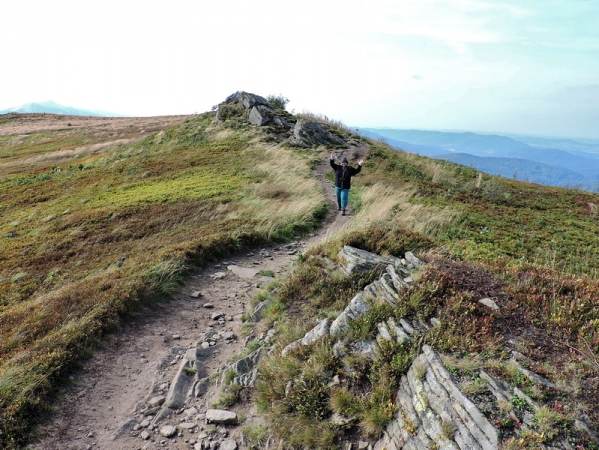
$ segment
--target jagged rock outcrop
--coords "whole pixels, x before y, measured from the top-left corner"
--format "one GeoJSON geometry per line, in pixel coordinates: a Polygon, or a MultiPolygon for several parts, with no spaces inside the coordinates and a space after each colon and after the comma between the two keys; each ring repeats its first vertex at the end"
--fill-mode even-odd
{"type": "MultiPolygon", "coordinates": [[[[339,258],[344,264],[344,272],[348,275],[365,271],[386,269],[385,273],[380,278],[367,286],[352,299],[344,310],[335,320],[325,319],[310,331],[302,338],[289,344],[283,351],[283,355],[300,345],[308,345],[326,335],[334,337],[342,337],[349,327],[350,322],[367,314],[376,299],[386,302],[393,306],[396,305],[398,292],[409,287],[412,281],[410,273],[425,264],[412,254],[404,258],[399,258],[392,256],[383,256],[345,245],[339,252],[339,258]]],[[[416,329],[406,318],[399,323],[391,322],[378,324],[384,339],[391,339],[392,335],[397,337],[398,342],[409,339],[416,329]]],[[[377,351],[376,342],[360,343],[362,348],[360,352],[375,356],[377,351]]]]}
{"type": "Polygon", "coordinates": [[[320,145],[333,146],[343,145],[344,141],[339,137],[334,135],[320,124],[315,122],[304,119],[300,119],[296,123],[293,130],[293,134],[287,141],[288,144],[300,147],[311,147],[320,145]]]}
{"type": "MultiPolygon", "coordinates": [[[[406,374],[402,376],[394,400],[397,407],[393,420],[387,425],[380,438],[367,448],[377,450],[430,450],[435,449],[458,450],[496,450],[503,447],[501,423],[486,416],[472,399],[462,391],[461,385],[445,366],[441,357],[429,345],[423,345],[406,374]]],[[[434,327],[442,325],[439,319],[433,317],[429,323],[413,317],[396,318],[390,317],[377,324],[376,338],[359,342],[348,341],[346,332],[351,322],[367,314],[374,302],[385,302],[396,306],[400,293],[411,285],[413,272],[425,263],[410,253],[401,258],[377,255],[347,246],[340,250],[339,259],[344,265],[345,274],[378,269],[386,270],[380,278],[367,286],[353,298],[345,309],[335,320],[325,319],[302,337],[282,349],[283,356],[299,346],[307,346],[326,336],[337,338],[332,350],[337,358],[354,355],[364,355],[374,361],[381,356],[380,349],[384,341],[395,341],[399,343],[421,343],[424,335],[434,327]]],[[[482,368],[477,371],[478,378],[485,384],[483,390],[496,399],[496,410],[508,407],[515,401],[521,405],[527,405],[520,411],[513,411],[508,422],[518,423],[518,429],[525,433],[538,426],[533,414],[542,408],[522,390],[503,381],[482,368]]],[[[525,357],[514,352],[513,358],[506,363],[540,389],[554,389],[554,384],[523,366],[517,359],[525,357]]],[[[581,414],[574,425],[585,432],[591,441],[598,442],[581,414]]],[[[573,449],[566,439],[554,440],[550,449],[573,449]]],[[[353,420],[336,415],[330,419],[334,424],[346,426],[353,420]]],[[[481,299],[481,303],[494,312],[499,307],[489,299],[481,299]]],[[[352,373],[353,367],[345,367],[346,373],[352,373]]],[[[331,384],[340,382],[332,379],[331,384]]]]}
{"type": "Polygon", "coordinates": [[[273,130],[269,133],[279,141],[297,147],[332,146],[336,147],[350,145],[342,138],[335,135],[320,123],[303,118],[298,120],[290,114],[274,107],[267,99],[258,95],[242,91],[238,91],[227,98],[217,106],[216,121],[221,122],[229,120],[239,120],[257,127],[266,127],[273,130]]]}
{"type": "Polygon", "coordinates": [[[425,345],[422,352],[414,361],[407,374],[402,377],[396,396],[396,402],[399,407],[394,419],[387,427],[382,437],[374,446],[375,450],[389,450],[410,449],[417,450],[437,448],[450,449],[497,449],[499,444],[499,431],[461,391],[437,354],[429,346],[425,345]]]}
{"type": "Polygon", "coordinates": [[[295,120],[291,115],[286,113],[276,112],[274,107],[269,103],[267,99],[258,95],[242,91],[238,91],[226,98],[224,102],[220,103],[217,108],[216,119],[217,122],[225,121],[233,119],[240,119],[255,126],[261,127],[267,125],[271,125],[283,132],[290,133],[294,126],[295,120]]]}
{"type": "Polygon", "coordinates": [[[229,382],[231,383],[246,387],[254,385],[257,374],[257,366],[264,348],[261,347],[246,356],[220,369],[220,376],[217,381],[217,385],[224,385],[228,373],[231,371],[237,375],[229,382]]]}

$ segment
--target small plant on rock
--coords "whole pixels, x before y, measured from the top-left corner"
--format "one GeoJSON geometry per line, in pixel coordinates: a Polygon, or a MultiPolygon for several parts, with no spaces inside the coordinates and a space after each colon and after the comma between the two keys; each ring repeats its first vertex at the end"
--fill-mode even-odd
{"type": "Polygon", "coordinates": [[[452,440],[457,430],[457,427],[453,421],[449,419],[443,419],[441,423],[441,430],[444,436],[448,439],[452,440]]]}
{"type": "Polygon", "coordinates": [[[198,371],[199,370],[195,367],[185,366],[184,368],[183,366],[183,371],[186,375],[191,376],[195,375],[198,371]]]}

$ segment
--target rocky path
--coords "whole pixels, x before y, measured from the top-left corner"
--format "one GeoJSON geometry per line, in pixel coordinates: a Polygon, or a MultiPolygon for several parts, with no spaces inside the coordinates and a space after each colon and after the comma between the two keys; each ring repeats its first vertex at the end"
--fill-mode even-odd
{"type": "MultiPolygon", "coordinates": [[[[160,401],[161,394],[166,394],[188,348],[204,348],[207,356],[202,359],[202,365],[208,377],[247,349],[241,317],[250,309],[250,300],[274,278],[268,275],[281,276],[289,270],[298,254],[325,237],[331,231],[343,228],[352,215],[341,216],[334,207],[330,212],[321,228],[311,237],[286,244],[235,255],[195,274],[172,300],[147,309],[128,321],[116,335],[71,377],[71,384],[63,389],[52,414],[42,419],[30,448],[47,450],[114,449],[185,449],[216,448],[218,442],[221,448],[244,448],[241,436],[241,427],[212,427],[206,424],[205,415],[217,399],[216,389],[211,389],[198,399],[192,409],[177,411],[177,416],[162,423],[170,423],[173,429],[165,430],[150,425],[152,414],[144,415],[151,407],[147,401],[160,401]]],[[[334,204],[333,187],[323,176],[330,170],[327,160],[315,167],[314,176],[320,180],[328,200],[334,204]]],[[[254,411],[244,411],[247,423],[253,423],[254,411]]],[[[364,157],[364,149],[354,149],[352,154],[364,157]]]]}

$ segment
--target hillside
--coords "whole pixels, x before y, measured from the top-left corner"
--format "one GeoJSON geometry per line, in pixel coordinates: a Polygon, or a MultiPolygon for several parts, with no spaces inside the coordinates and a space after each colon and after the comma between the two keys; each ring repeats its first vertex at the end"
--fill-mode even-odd
{"type": "Polygon", "coordinates": [[[470,167],[485,173],[540,184],[549,185],[570,186],[575,187],[581,185],[581,174],[570,170],[526,159],[516,158],[508,158],[480,157],[464,153],[454,153],[436,156],[437,159],[441,159],[470,167]]]}
{"type": "MultiPolygon", "coordinates": [[[[195,407],[179,435],[160,435],[161,425],[141,426],[144,408],[124,428],[141,448],[203,448],[210,438],[222,443],[225,435],[235,435],[238,448],[341,448],[391,448],[387,440],[423,436],[429,433],[395,395],[405,379],[422,382],[433,374],[421,361],[438,351],[459,388],[494,430],[500,448],[596,448],[599,418],[599,340],[597,232],[599,196],[581,191],[541,186],[487,175],[470,168],[399,151],[356,135],[342,125],[311,114],[295,116],[284,111],[284,103],[238,92],[219,105],[218,111],[192,116],[137,119],[95,119],[87,124],[72,117],[6,116],[0,124],[0,235],[4,243],[0,267],[0,448],[17,448],[28,440],[36,417],[53,403],[51,395],[103,341],[125,341],[118,324],[144,317],[138,328],[152,321],[145,306],[163,303],[183,291],[189,303],[191,284],[206,267],[268,245],[276,246],[317,230],[330,208],[330,185],[313,177],[313,170],[325,170],[329,150],[355,158],[367,148],[365,168],[352,185],[352,213],[345,227],[299,254],[289,275],[281,276],[250,300],[251,309],[263,303],[262,319],[236,318],[239,338],[216,349],[238,348],[241,358],[264,347],[254,384],[242,384],[239,373],[205,364],[214,371],[208,392],[222,396],[218,404],[245,412],[240,426],[205,424],[210,402],[199,393],[171,413],[178,424],[195,407]],[[393,291],[391,304],[378,301],[376,290],[387,269],[374,266],[364,271],[347,272],[347,247],[379,254],[399,270],[398,260],[422,261],[405,272],[406,285],[393,291]],[[313,327],[338,320],[357,295],[365,299],[365,311],[340,334],[306,338],[313,327]],[[415,325],[411,340],[384,343],[378,337],[392,320],[415,325]],[[488,379],[501,380],[512,394],[499,403],[488,379]],[[379,350],[372,354],[350,351],[376,341],[379,350]],[[525,373],[534,373],[551,384],[541,386],[525,373]],[[498,309],[478,303],[487,297],[498,309]]],[[[421,448],[456,448],[466,431],[440,414],[435,440],[421,448]]],[[[188,354],[201,351],[194,345],[180,349],[181,375],[163,382],[169,391],[179,380],[199,376],[198,362],[188,354]]],[[[436,418],[434,398],[421,395],[423,411],[436,418]]],[[[84,440],[92,448],[104,424],[97,422],[84,440]]],[[[186,337],[186,345],[203,342],[199,331],[186,337]]],[[[174,356],[143,353],[145,359],[174,356]]],[[[148,385],[138,400],[146,405],[148,385]]],[[[116,441],[98,448],[121,448],[116,441]]]]}
{"type": "Polygon", "coordinates": [[[516,179],[552,186],[569,187],[595,191],[599,180],[599,146],[595,143],[589,143],[563,139],[535,138],[520,136],[511,137],[485,134],[387,129],[361,129],[360,133],[371,138],[384,141],[392,147],[426,156],[449,160],[473,167],[486,173],[510,177],[517,173],[516,179]]]}

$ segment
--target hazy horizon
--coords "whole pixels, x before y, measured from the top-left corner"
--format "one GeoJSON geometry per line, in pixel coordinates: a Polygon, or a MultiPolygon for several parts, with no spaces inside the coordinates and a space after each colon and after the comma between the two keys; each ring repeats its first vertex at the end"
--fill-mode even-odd
{"type": "MultiPolygon", "coordinates": [[[[599,138],[588,138],[577,136],[543,135],[494,131],[468,130],[460,129],[434,129],[373,126],[350,125],[344,124],[351,129],[367,128],[372,129],[410,131],[441,132],[442,133],[473,133],[483,135],[495,135],[507,137],[515,139],[519,137],[544,139],[553,140],[565,139],[595,145],[599,145],[599,138]]],[[[32,105],[42,105],[49,104],[70,109],[92,112],[102,114],[106,114],[106,117],[114,116],[121,117],[137,117],[121,114],[111,111],[103,111],[93,108],[87,108],[69,105],[63,105],[52,100],[46,100],[44,101],[32,102],[10,107],[0,110],[0,112],[18,112],[19,109],[32,105]]],[[[156,116],[166,115],[168,114],[156,114],[156,116]]],[[[207,111],[198,111],[199,114],[207,111]]]]}

